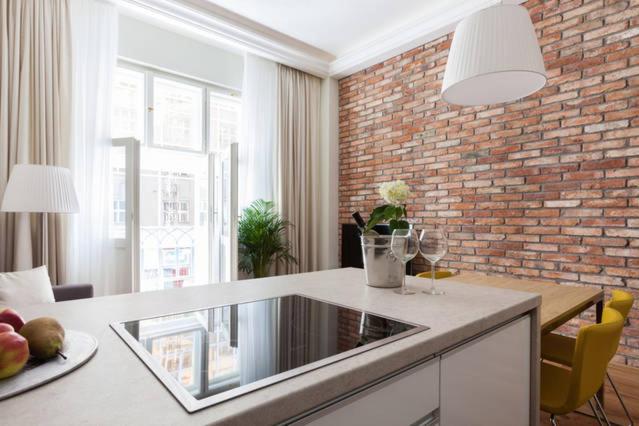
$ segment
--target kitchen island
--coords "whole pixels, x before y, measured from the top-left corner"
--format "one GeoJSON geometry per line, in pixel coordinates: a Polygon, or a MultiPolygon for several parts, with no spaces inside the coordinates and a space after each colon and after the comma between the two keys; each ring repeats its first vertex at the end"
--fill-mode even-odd
{"type": "MultiPolygon", "coordinates": [[[[441,416],[440,424],[536,424],[538,416],[539,295],[463,284],[450,279],[445,283],[447,295],[433,296],[420,293],[410,296],[397,295],[390,290],[365,286],[364,272],[356,268],[327,271],[229,283],[15,308],[27,319],[39,316],[55,316],[66,328],[88,332],[97,337],[100,345],[96,356],[80,369],[50,384],[0,402],[1,415],[13,424],[115,424],[119,425],[166,424],[318,424],[360,424],[385,424],[384,416],[394,419],[393,424],[427,423],[441,416]],[[188,413],[110,327],[109,323],[282,296],[297,294],[428,327],[420,332],[193,413],[188,413]]],[[[428,280],[409,277],[408,285],[426,288],[428,280]]]]}

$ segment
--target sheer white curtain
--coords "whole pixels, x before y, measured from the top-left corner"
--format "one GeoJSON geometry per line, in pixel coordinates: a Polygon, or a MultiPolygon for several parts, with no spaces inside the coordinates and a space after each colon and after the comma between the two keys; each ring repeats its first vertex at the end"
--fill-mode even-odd
{"type": "MultiPolygon", "coordinates": [[[[278,156],[277,127],[278,65],[274,62],[249,54],[245,54],[242,96],[242,132],[239,146],[238,203],[241,210],[260,198],[269,201],[276,201],[277,197],[278,156]]],[[[276,316],[275,301],[268,301],[261,303],[240,306],[238,310],[238,336],[242,368],[240,380],[244,384],[274,374],[277,368],[275,320],[276,316]]]]}
{"type": "Polygon", "coordinates": [[[269,201],[277,201],[278,196],[277,189],[278,162],[277,147],[277,138],[278,110],[277,106],[278,90],[278,65],[274,62],[246,53],[244,67],[244,77],[242,93],[242,115],[243,119],[241,141],[239,148],[239,206],[240,210],[246,207],[253,201],[260,198],[269,201]]]}
{"type": "Polygon", "coordinates": [[[112,80],[117,58],[118,15],[115,5],[111,2],[99,0],[70,0],[73,57],[72,84],[72,136],[71,165],[80,205],[80,214],[69,216],[69,281],[93,283],[97,295],[112,294],[131,290],[119,288],[113,279],[113,252],[108,233],[109,219],[109,184],[110,124],[112,80]]]}

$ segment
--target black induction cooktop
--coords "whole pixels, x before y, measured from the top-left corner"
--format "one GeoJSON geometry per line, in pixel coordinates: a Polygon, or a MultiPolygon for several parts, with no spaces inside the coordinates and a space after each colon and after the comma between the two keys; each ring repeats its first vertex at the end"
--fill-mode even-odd
{"type": "Polygon", "coordinates": [[[217,307],[112,324],[110,325],[189,412],[195,411],[312,370],[421,331],[429,328],[298,295],[287,296],[217,307]]]}

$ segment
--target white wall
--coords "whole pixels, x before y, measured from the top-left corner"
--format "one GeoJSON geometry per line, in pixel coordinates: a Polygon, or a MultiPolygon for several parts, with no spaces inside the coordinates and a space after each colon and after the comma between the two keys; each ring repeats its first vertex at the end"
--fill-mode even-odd
{"type": "Polygon", "coordinates": [[[243,74],[243,55],[238,52],[229,51],[136,19],[129,16],[120,14],[119,21],[119,45],[118,54],[122,58],[203,80],[233,89],[241,90],[243,74]]]}

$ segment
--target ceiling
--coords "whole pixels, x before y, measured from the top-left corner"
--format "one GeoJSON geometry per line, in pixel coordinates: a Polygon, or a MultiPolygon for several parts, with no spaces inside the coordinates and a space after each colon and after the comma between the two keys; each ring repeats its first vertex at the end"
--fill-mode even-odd
{"type": "Polygon", "coordinates": [[[376,40],[382,35],[412,23],[430,19],[469,0],[267,0],[206,0],[258,23],[318,48],[338,57],[376,40]]]}
{"type": "Polygon", "coordinates": [[[479,10],[500,3],[520,3],[525,0],[120,0],[121,10],[145,20],[151,20],[186,34],[243,52],[250,52],[322,77],[330,76],[340,78],[402,53],[452,31],[460,20],[479,10]]]}

